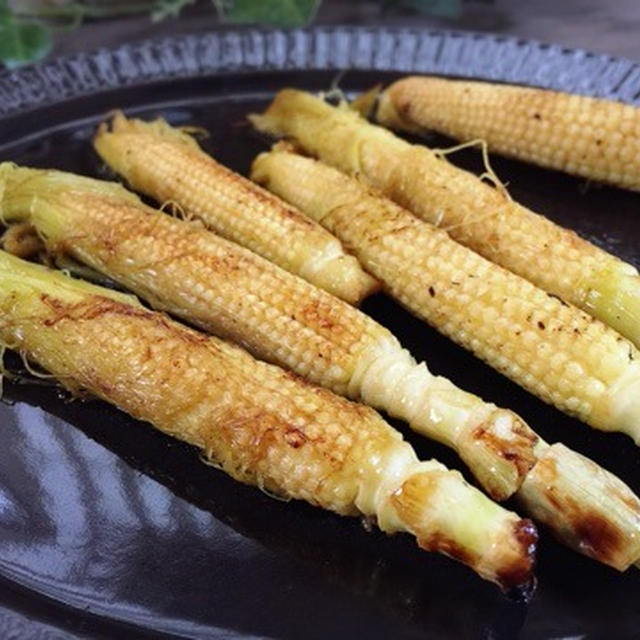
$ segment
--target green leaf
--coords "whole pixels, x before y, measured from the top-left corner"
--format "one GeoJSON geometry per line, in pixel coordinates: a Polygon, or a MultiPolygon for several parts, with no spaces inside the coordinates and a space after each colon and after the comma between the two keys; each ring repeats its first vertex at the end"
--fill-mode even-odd
{"type": "Polygon", "coordinates": [[[257,23],[283,27],[296,27],[308,25],[314,17],[319,4],[319,0],[234,0],[232,7],[225,11],[225,16],[230,22],[239,23],[257,23]]]}
{"type": "Polygon", "coordinates": [[[416,9],[422,13],[433,15],[441,17],[456,18],[460,16],[462,12],[462,0],[406,0],[407,4],[416,9]]]}
{"type": "Polygon", "coordinates": [[[13,19],[11,15],[5,16],[2,12],[2,8],[0,5],[0,60],[10,69],[18,67],[40,59],[47,55],[52,47],[52,37],[50,29],[44,25],[36,22],[20,22],[13,19]]]}
{"type": "Polygon", "coordinates": [[[177,18],[186,5],[194,4],[195,0],[158,0],[151,14],[152,21],[157,22],[169,18],[177,18]]]}
{"type": "Polygon", "coordinates": [[[8,0],[0,0],[0,24],[10,20],[12,17],[12,12],[8,5],[8,0]]]}

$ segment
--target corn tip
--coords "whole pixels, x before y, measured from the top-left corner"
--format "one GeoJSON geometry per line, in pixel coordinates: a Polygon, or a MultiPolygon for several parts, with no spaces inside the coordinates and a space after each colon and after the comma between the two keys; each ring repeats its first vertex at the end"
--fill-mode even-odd
{"type": "Polygon", "coordinates": [[[640,501],[626,484],[594,462],[557,442],[539,453],[538,462],[527,476],[518,497],[536,519],[548,526],[561,541],[584,554],[619,570],[624,570],[639,558],[640,552],[640,501]]]}
{"type": "Polygon", "coordinates": [[[419,547],[444,553],[470,566],[485,578],[494,582],[504,589],[517,588],[529,584],[532,579],[538,537],[536,527],[530,520],[524,519],[496,504],[478,490],[468,485],[457,471],[432,469],[412,474],[393,495],[391,501],[400,518],[418,539],[419,547]],[[460,519],[460,512],[465,513],[470,517],[460,519]],[[452,510],[453,503],[460,511],[452,510]],[[488,539],[492,539],[492,544],[487,544],[488,539]]]}

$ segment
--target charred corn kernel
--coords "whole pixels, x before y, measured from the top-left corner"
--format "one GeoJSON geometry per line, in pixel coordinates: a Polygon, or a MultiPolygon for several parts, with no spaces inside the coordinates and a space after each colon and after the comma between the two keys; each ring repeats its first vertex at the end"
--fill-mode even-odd
{"type": "Polygon", "coordinates": [[[242,349],[198,333],[146,309],[121,294],[77,281],[0,252],[0,341],[25,352],[72,390],[85,389],[165,432],[202,449],[207,456],[235,479],[344,514],[374,517],[385,532],[410,531],[424,548],[445,553],[466,563],[484,577],[508,588],[530,580],[536,537],[534,525],[495,504],[464,481],[459,473],[449,471],[436,461],[419,462],[411,446],[373,411],[310,385],[272,365],[257,361],[242,349]]]}
{"type": "Polygon", "coordinates": [[[355,305],[378,288],[376,281],[363,270],[355,258],[345,253],[338,240],[321,227],[275,197],[219,163],[200,149],[196,141],[182,130],[172,127],[162,119],[149,122],[126,118],[118,112],[111,121],[111,129],[104,123],[99,129],[94,141],[95,148],[105,162],[137,190],[163,203],[175,203],[185,215],[198,218],[220,235],[246,247],[293,273],[355,305]]]}
{"type": "Polygon", "coordinates": [[[640,190],[640,109],[612,101],[534,88],[482,82],[415,76],[396,81],[382,94],[377,119],[386,126],[417,132],[435,130],[461,140],[483,139],[491,151],[594,180],[610,183],[629,189],[640,190]]]}
{"type": "MultiPolygon", "coordinates": [[[[629,364],[630,344],[610,329],[534,287],[530,283],[498,267],[450,239],[445,232],[415,218],[409,212],[355,180],[315,160],[297,155],[281,145],[255,159],[251,176],[325,225],[356,253],[361,261],[404,306],[544,399],[603,428],[621,428],[638,438],[640,417],[640,360],[629,364]]],[[[526,508],[570,546],[621,570],[640,558],[640,501],[624,483],[592,462],[560,445],[548,445],[538,438],[534,451],[536,460],[534,468],[527,467],[521,489],[516,494],[526,508]]],[[[383,371],[379,372],[379,385],[385,384],[383,371]]]]}
{"type": "Polygon", "coordinates": [[[267,132],[294,137],[298,144],[327,163],[344,171],[357,174],[422,219],[442,227],[456,240],[484,256],[593,315],[618,331],[640,346],[640,280],[636,269],[510,199],[505,193],[486,184],[470,173],[457,168],[424,146],[410,144],[384,129],[368,123],[348,108],[335,108],[309,94],[292,89],[280,92],[264,116],[253,116],[254,124],[267,132]]]}
{"type": "Polygon", "coordinates": [[[0,215],[8,222],[26,221],[34,226],[54,256],[70,255],[138,293],[158,308],[170,311],[211,332],[233,339],[261,358],[285,366],[313,382],[376,407],[408,421],[415,430],[454,448],[494,498],[505,499],[514,493],[535,461],[536,436],[518,416],[461,390],[444,378],[431,375],[424,363],[419,365],[388,330],[351,306],[256,255],[193,224],[171,218],[142,204],[139,199],[121,186],[54,171],[28,169],[0,164],[0,215]]]}

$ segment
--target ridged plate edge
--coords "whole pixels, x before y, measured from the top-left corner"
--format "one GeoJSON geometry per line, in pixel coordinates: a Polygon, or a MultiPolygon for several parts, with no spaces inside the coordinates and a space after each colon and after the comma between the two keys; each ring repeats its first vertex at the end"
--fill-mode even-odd
{"type": "Polygon", "coordinates": [[[640,104],[640,64],[621,58],[515,38],[465,32],[432,31],[409,28],[338,27],[287,31],[229,30],[159,39],[62,57],[40,64],[0,74],[0,117],[13,115],[66,100],[128,85],[139,85],[175,78],[205,77],[214,74],[258,71],[355,69],[443,74],[464,77],[490,79],[562,90],[640,104]]]}

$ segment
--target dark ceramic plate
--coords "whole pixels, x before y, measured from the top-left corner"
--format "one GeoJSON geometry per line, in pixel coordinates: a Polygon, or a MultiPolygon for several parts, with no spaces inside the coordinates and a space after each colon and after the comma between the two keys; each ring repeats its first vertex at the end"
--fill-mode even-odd
{"type": "MultiPolygon", "coordinates": [[[[640,632],[640,571],[621,575],[564,549],[543,532],[539,556],[539,589],[530,604],[512,601],[454,561],[420,552],[408,537],[388,538],[359,524],[297,502],[284,505],[201,464],[195,451],[97,401],[71,402],[51,386],[7,384],[0,414],[0,637],[161,637],[165,634],[194,637],[353,638],[542,638],[629,637],[640,632]]],[[[640,68],[631,62],[527,42],[466,34],[338,28],[294,33],[229,32],[167,40],[71,57],[0,77],[0,159],[100,176],[103,171],[88,142],[97,122],[115,106],[143,116],[163,115],[176,123],[195,123],[212,132],[205,146],[222,161],[243,172],[265,143],[246,126],[245,113],[263,108],[274,91],[287,84],[313,90],[328,89],[338,70],[349,69],[340,82],[345,91],[361,90],[410,70],[521,82],[637,102],[640,89],[640,68]]],[[[427,357],[433,369],[484,397],[518,411],[548,440],[560,439],[614,471],[640,492],[640,456],[628,437],[596,433],[541,403],[414,319],[382,295],[366,302],[365,309],[397,333],[418,357],[427,357]]],[[[636,264],[640,264],[640,196],[610,188],[586,187],[582,181],[496,158],[495,167],[515,197],[636,264]]],[[[459,462],[443,448],[407,434],[422,457],[436,456],[455,468],[459,462]]],[[[470,151],[454,157],[464,167],[478,168],[478,157],[470,151]]]]}

